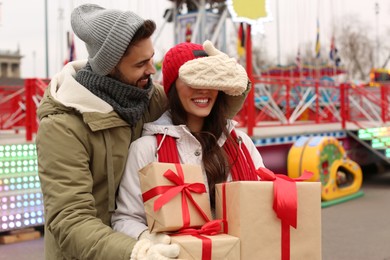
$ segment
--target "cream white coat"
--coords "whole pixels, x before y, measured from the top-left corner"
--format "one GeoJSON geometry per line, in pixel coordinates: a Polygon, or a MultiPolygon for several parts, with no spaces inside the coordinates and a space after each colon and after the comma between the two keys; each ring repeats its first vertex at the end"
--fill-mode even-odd
{"type": "MultiPolygon", "coordinates": [[[[177,147],[181,164],[190,164],[201,165],[203,169],[201,144],[198,141],[190,132],[187,126],[183,125],[172,125],[169,112],[165,112],[158,120],[152,123],[144,124],[144,129],[143,136],[132,143],[129,150],[129,154],[123,177],[119,188],[119,192],[116,200],[117,208],[115,212],[112,216],[112,225],[113,229],[124,233],[136,239],[147,227],[146,219],[138,175],[138,171],[149,163],[158,161],[156,154],[157,152],[157,143],[155,134],[159,133],[168,135],[177,138],[177,147]]],[[[248,135],[241,131],[236,129],[237,136],[242,138],[243,142],[247,147],[252,158],[256,169],[264,166],[262,158],[259,152],[248,135]]],[[[227,127],[231,132],[234,128],[236,122],[228,119],[227,127]]],[[[226,140],[226,136],[222,136],[218,141],[219,145],[222,146],[226,140]]],[[[204,178],[207,182],[206,173],[203,170],[204,178]]],[[[204,184],[208,187],[207,183],[204,184]]]]}

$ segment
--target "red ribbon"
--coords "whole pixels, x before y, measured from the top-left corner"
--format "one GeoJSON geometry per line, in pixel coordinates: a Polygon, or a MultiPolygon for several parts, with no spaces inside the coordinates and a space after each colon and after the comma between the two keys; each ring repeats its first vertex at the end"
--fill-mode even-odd
{"type": "Polygon", "coordinates": [[[228,234],[228,226],[226,204],[227,204],[226,197],[226,183],[223,183],[222,186],[222,211],[223,217],[222,215],[224,227],[223,232],[226,234],[228,234]]]}
{"type": "Polygon", "coordinates": [[[203,235],[207,235],[211,236],[219,234],[221,231],[221,226],[222,220],[212,220],[203,225],[200,229],[195,229],[191,228],[183,229],[178,233],[172,234],[172,236],[183,235],[191,235],[197,238],[202,240],[202,260],[211,260],[212,254],[212,240],[209,238],[203,235]]]}
{"type": "Polygon", "coordinates": [[[296,186],[295,182],[309,179],[312,177],[313,173],[305,171],[300,177],[293,179],[285,175],[281,174],[275,174],[268,169],[261,167],[257,171],[257,173],[260,177],[262,181],[271,181],[275,183],[273,187],[274,193],[273,208],[278,218],[281,219],[282,235],[281,248],[282,246],[282,260],[286,260],[290,259],[290,226],[297,228],[297,193],[296,186]]]}
{"type": "Polygon", "coordinates": [[[175,164],[178,175],[169,169],[162,175],[176,185],[170,185],[158,186],[149,190],[142,194],[144,202],[158,195],[162,195],[154,201],[154,211],[158,211],[161,207],[167,203],[177,195],[181,192],[182,205],[183,227],[190,227],[190,216],[187,198],[197,210],[198,212],[207,223],[209,220],[207,216],[201,208],[195,201],[192,196],[191,192],[198,193],[205,193],[206,191],[205,185],[201,183],[184,183],[184,177],[183,170],[180,164],[175,164]]]}
{"type": "Polygon", "coordinates": [[[178,233],[176,234],[185,235],[211,235],[209,236],[215,235],[221,233],[221,226],[222,220],[213,220],[204,224],[200,229],[190,228],[183,229],[178,233]]]}

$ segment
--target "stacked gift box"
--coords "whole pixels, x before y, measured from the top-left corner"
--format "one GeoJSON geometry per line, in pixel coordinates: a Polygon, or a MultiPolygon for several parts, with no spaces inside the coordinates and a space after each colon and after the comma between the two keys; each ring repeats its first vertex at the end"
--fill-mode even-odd
{"type": "Polygon", "coordinates": [[[160,163],[155,162],[148,165],[140,171],[140,179],[148,225],[150,232],[170,232],[173,243],[179,244],[181,248],[179,259],[242,259],[246,260],[257,259],[293,259],[297,260],[306,259],[321,259],[321,184],[317,182],[296,182],[290,179],[273,175],[273,179],[268,179],[263,176],[261,181],[245,181],[216,184],[216,214],[217,220],[212,220],[209,200],[204,183],[201,167],[193,165],[160,163]]]}

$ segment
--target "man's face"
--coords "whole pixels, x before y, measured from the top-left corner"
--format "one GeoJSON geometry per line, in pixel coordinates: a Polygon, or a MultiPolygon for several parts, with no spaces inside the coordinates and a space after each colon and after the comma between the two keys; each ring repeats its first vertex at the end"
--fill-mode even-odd
{"type": "Polygon", "coordinates": [[[154,50],[152,43],[151,38],[146,39],[142,40],[130,47],[130,49],[125,56],[121,59],[116,67],[110,74],[111,76],[124,83],[132,85],[140,88],[144,88],[147,84],[150,76],[156,72],[153,62],[154,50]]]}

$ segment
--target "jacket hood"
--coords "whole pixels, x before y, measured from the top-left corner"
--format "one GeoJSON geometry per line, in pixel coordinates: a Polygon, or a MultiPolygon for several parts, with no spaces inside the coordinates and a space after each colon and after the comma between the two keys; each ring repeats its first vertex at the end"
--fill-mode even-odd
{"type": "Polygon", "coordinates": [[[106,114],[112,112],[113,110],[112,106],[92,93],[87,89],[76,81],[75,78],[77,71],[85,67],[87,60],[82,60],[80,61],[76,61],[66,64],[62,70],[52,78],[44,97],[38,109],[38,115],[40,119],[50,114],[60,113],[66,111],[75,110],[82,114],[88,112],[94,112],[106,114]]]}

